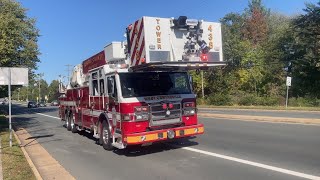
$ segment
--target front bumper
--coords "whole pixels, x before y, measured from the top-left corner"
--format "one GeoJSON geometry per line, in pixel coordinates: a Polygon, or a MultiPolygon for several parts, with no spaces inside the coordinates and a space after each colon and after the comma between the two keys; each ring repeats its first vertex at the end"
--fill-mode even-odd
{"type": "Polygon", "coordinates": [[[163,141],[170,139],[173,139],[185,137],[198,135],[204,133],[204,128],[203,124],[199,124],[197,125],[188,126],[173,128],[152,131],[151,131],[140,133],[129,134],[125,136],[124,137],[123,139],[126,144],[129,145],[143,144],[147,143],[163,141]],[[170,132],[174,131],[174,137],[169,139],[168,134],[169,130],[170,132]]]}

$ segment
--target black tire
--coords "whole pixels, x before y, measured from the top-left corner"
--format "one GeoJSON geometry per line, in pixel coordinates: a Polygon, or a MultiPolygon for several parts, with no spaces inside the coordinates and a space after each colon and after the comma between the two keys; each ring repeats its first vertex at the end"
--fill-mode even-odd
{"type": "Polygon", "coordinates": [[[70,115],[71,128],[71,132],[73,133],[77,133],[78,132],[77,128],[77,124],[76,126],[75,122],[73,118],[73,115],[70,115]]]}
{"type": "Polygon", "coordinates": [[[65,112],[64,116],[65,117],[60,120],[64,123],[63,124],[62,126],[66,128],[67,128],[67,118],[68,120],[67,112],[65,112]]]}
{"type": "Polygon", "coordinates": [[[102,126],[100,126],[100,136],[99,141],[101,145],[102,143],[103,148],[108,151],[113,150],[111,135],[111,133],[109,129],[109,127],[106,121],[103,121],[102,124],[102,126]]]}
{"type": "Polygon", "coordinates": [[[70,131],[71,131],[71,117],[72,116],[68,115],[66,120],[67,122],[67,130],[70,131]]]}

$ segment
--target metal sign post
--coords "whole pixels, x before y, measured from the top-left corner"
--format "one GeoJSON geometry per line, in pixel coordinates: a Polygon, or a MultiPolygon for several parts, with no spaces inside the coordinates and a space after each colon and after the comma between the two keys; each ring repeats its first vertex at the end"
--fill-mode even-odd
{"type": "Polygon", "coordinates": [[[292,78],[288,76],[286,80],[286,88],[287,86],[286,91],[286,108],[287,110],[288,102],[288,98],[289,88],[291,85],[291,80],[292,78]]]}
{"type": "Polygon", "coordinates": [[[12,105],[11,98],[11,85],[28,85],[28,69],[26,68],[14,68],[0,67],[0,85],[8,85],[8,89],[9,109],[9,130],[10,134],[9,141],[10,147],[12,147],[12,132],[11,113],[11,103],[12,105]],[[8,77],[6,80],[5,77],[8,77]]]}
{"type": "Polygon", "coordinates": [[[12,146],[12,131],[11,116],[11,68],[8,68],[8,77],[9,75],[8,79],[9,83],[8,81],[8,90],[9,106],[9,135],[10,133],[9,138],[9,143],[11,148],[12,146]]]}

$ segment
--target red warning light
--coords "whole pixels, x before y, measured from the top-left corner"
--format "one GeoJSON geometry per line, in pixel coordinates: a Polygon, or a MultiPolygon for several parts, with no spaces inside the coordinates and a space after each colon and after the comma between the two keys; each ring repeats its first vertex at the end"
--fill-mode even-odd
{"type": "Polygon", "coordinates": [[[162,104],[162,108],[165,109],[167,109],[167,104],[162,104]]]}
{"type": "Polygon", "coordinates": [[[203,54],[203,52],[200,56],[201,60],[204,61],[208,61],[208,55],[207,54],[203,54]]]}

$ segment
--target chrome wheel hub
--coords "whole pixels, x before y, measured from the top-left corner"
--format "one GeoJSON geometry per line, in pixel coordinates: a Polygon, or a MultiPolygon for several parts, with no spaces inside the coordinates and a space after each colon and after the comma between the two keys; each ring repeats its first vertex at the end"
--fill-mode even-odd
{"type": "Polygon", "coordinates": [[[109,141],[109,134],[108,129],[105,128],[107,127],[103,127],[103,133],[102,131],[103,135],[103,140],[106,145],[109,141]]]}

